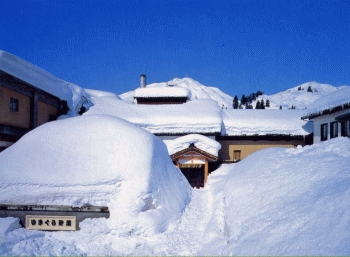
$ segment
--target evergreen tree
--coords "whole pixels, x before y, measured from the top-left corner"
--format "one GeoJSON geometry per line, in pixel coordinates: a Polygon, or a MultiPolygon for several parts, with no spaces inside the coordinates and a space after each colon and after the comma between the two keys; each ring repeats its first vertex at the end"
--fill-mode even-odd
{"type": "Polygon", "coordinates": [[[260,109],[260,105],[261,107],[260,103],[259,99],[256,103],[255,109],[260,109]]]}
{"type": "Polygon", "coordinates": [[[244,93],[241,98],[241,104],[244,105],[247,103],[247,98],[244,93]]]}
{"type": "Polygon", "coordinates": [[[253,109],[253,106],[251,104],[247,103],[246,105],[246,109],[253,109]]]}
{"type": "Polygon", "coordinates": [[[298,91],[301,91],[301,86],[299,86],[298,89],[298,91]]]}
{"type": "Polygon", "coordinates": [[[239,104],[237,95],[235,95],[235,97],[233,99],[233,109],[238,109],[239,104]]]}
{"type": "Polygon", "coordinates": [[[282,109],[282,106],[280,106],[279,109],[282,109]]]}
{"type": "Polygon", "coordinates": [[[266,102],[265,107],[269,108],[270,106],[270,102],[267,98],[266,102]]]}
{"type": "Polygon", "coordinates": [[[260,109],[265,109],[265,104],[263,98],[260,103],[260,109]]]}
{"type": "Polygon", "coordinates": [[[311,86],[309,84],[307,91],[308,92],[313,92],[311,86]]]}

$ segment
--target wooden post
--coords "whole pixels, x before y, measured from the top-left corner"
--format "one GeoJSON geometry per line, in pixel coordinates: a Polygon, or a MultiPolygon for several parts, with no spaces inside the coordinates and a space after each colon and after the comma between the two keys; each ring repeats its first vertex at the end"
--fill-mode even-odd
{"type": "Polygon", "coordinates": [[[208,161],[206,158],[205,163],[204,178],[204,186],[206,184],[208,176],[208,161]]]}

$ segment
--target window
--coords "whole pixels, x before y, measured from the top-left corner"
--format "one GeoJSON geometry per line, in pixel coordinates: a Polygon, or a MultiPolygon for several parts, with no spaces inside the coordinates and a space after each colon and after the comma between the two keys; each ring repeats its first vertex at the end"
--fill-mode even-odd
{"type": "Polygon", "coordinates": [[[333,138],[338,137],[338,122],[331,122],[330,125],[330,138],[333,138]]]}
{"type": "Polygon", "coordinates": [[[241,160],[241,150],[234,150],[234,154],[233,158],[234,156],[234,161],[236,161],[236,162],[241,160]]]}
{"type": "Polygon", "coordinates": [[[350,120],[346,121],[345,121],[341,123],[341,136],[348,137],[350,137],[350,120]]]}
{"type": "Polygon", "coordinates": [[[321,141],[323,141],[327,140],[328,132],[328,125],[326,122],[325,124],[321,124],[321,141]]]}
{"type": "Polygon", "coordinates": [[[10,110],[13,112],[18,112],[19,110],[19,100],[15,98],[11,97],[10,100],[10,110]]]}

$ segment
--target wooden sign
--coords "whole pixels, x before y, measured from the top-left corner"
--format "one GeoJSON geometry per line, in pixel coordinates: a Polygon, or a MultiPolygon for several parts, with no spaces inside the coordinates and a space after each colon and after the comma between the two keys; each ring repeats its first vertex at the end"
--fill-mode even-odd
{"type": "Polygon", "coordinates": [[[31,215],[26,215],[26,223],[25,225],[26,229],[33,230],[42,230],[69,231],[76,230],[76,217],[74,216],[53,216],[31,215]]]}

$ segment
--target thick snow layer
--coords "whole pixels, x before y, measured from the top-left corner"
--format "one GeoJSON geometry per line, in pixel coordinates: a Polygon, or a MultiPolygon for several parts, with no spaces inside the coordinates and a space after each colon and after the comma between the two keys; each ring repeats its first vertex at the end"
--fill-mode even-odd
{"type": "Polygon", "coordinates": [[[199,99],[182,104],[164,105],[141,105],[133,104],[120,100],[115,96],[110,95],[102,96],[91,91],[89,91],[94,106],[87,112],[83,115],[99,114],[106,114],[122,118],[132,123],[136,124],[152,133],[158,133],[163,134],[167,133],[171,134],[186,133],[220,133],[222,121],[221,114],[221,110],[215,101],[204,99],[199,99]]]}
{"type": "Polygon", "coordinates": [[[143,98],[152,97],[185,97],[189,99],[191,98],[191,92],[186,88],[175,86],[169,86],[165,87],[151,87],[139,88],[135,90],[135,97],[145,97],[143,98]]]}
{"type": "Polygon", "coordinates": [[[163,232],[176,220],[180,217],[181,213],[189,199],[191,189],[182,173],[174,166],[162,141],[150,133],[130,123],[112,116],[100,115],[90,115],[61,120],[47,123],[28,133],[12,146],[0,153],[0,172],[1,176],[0,193],[0,202],[4,204],[44,204],[80,206],[88,204],[100,206],[108,206],[111,214],[108,224],[109,228],[115,230],[117,234],[129,233],[142,233],[149,234],[163,232]]]}
{"type": "Polygon", "coordinates": [[[267,109],[263,110],[231,109],[233,110],[223,110],[223,119],[225,131],[221,132],[224,135],[234,136],[239,135],[267,135],[271,134],[286,135],[306,135],[312,132],[312,124],[301,120],[301,117],[304,111],[298,110],[271,110],[267,109]]]}
{"type": "Polygon", "coordinates": [[[218,152],[221,148],[221,144],[214,140],[205,136],[197,134],[190,134],[192,135],[188,135],[166,142],[165,142],[167,146],[169,154],[170,155],[174,154],[175,153],[188,148],[192,143],[196,147],[204,151],[217,157],[218,156],[218,152]]]}
{"type": "MultiPolygon", "coordinates": [[[[201,254],[226,255],[344,255],[350,255],[350,198],[350,174],[348,170],[350,163],[350,138],[338,138],[320,144],[294,149],[284,149],[274,148],[263,150],[251,155],[239,163],[231,167],[227,166],[223,168],[227,174],[226,179],[214,186],[223,189],[221,198],[222,210],[224,214],[215,219],[221,230],[212,226],[207,233],[215,235],[213,239],[220,240],[224,239],[220,246],[212,247],[214,244],[209,244],[202,250],[201,254]]],[[[220,207],[220,200],[215,204],[220,207]]]]}
{"type": "MultiPolygon", "coordinates": [[[[348,170],[350,163],[350,138],[337,138],[315,145],[288,149],[282,148],[270,148],[255,153],[236,164],[226,164],[209,175],[208,183],[204,189],[194,189],[190,201],[178,222],[164,232],[146,236],[142,233],[130,233],[126,236],[121,236],[109,229],[107,219],[87,219],[81,225],[81,230],[73,232],[51,232],[29,231],[18,227],[18,220],[9,218],[0,219],[0,235],[4,235],[0,244],[0,255],[93,255],[97,256],[106,255],[181,255],[185,256],[202,255],[228,256],[239,255],[339,255],[350,256],[350,200],[350,174],[348,170]]],[[[166,194],[163,199],[168,199],[162,206],[174,205],[173,196],[166,194]]],[[[121,194],[127,187],[120,187],[117,191],[121,194]]],[[[28,151],[28,156],[35,156],[35,151],[28,151]]],[[[132,190],[139,191],[138,186],[133,186],[132,190]]],[[[165,171],[160,176],[167,176],[165,171]]],[[[136,199],[132,204],[139,204],[136,199]]],[[[169,181],[164,182],[169,186],[169,181]]]]}
{"type": "Polygon", "coordinates": [[[16,56],[1,50],[0,51],[0,69],[11,75],[16,77],[36,87],[54,95],[58,97],[63,100],[66,100],[70,109],[74,113],[79,111],[81,106],[84,105],[88,108],[90,106],[88,102],[88,96],[84,90],[80,87],[72,83],[62,80],[58,78],[46,71],[16,56]]]}
{"type": "MultiPolygon", "coordinates": [[[[223,92],[219,89],[215,87],[210,87],[202,85],[201,83],[191,78],[175,78],[167,82],[155,83],[147,85],[146,88],[150,89],[151,88],[162,88],[166,87],[167,89],[171,84],[174,88],[177,87],[183,88],[190,91],[191,100],[202,99],[210,99],[216,101],[220,107],[224,106],[225,107],[232,108],[233,97],[223,92]]],[[[119,95],[122,99],[129,102],[133,102],[135,94],[138,89],[119,95]]]]}
{"type": "Polygon", "coordinates": [[[259,100],[260,101],[263,99],[266,104],[266,100],[270,100],[270,105],[269,109],[278,109],[282,106],[282,109],[290,109],[293,105],[297,109],[306,109],[311,103],[320,98],[338,89],[332,85],[326,84],[322,84],[315,82],[308,82],[302,84],[286,90],[272,95],[263,95],[258,97],[252,104],[255,109],[256,102],[259,100]],[[312,92],[308,92],[309,87],[311,88],[312,92]]]}
{"type": "Polygon", "coordinates": [[[305,116],[316,114],[317,114],[325,110],[339,106],[350,103],[350,86],[345,86],[337,90],[332,93],[325,96],[310,104],[307,109],[304,113],[305,116]]]}

